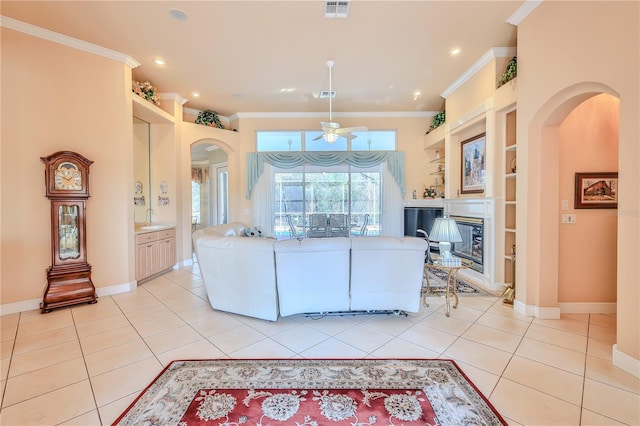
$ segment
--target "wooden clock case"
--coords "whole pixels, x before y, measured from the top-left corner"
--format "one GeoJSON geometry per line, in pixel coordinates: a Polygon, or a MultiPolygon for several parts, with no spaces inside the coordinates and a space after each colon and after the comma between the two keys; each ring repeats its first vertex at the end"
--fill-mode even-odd
{"type": "Polygon", "coordinates": [[[97,296],[91,278],[91,266],[87,263],[86,242],[86,202],[89,197],[89,167],[93,162],[77,153],[69,151],[59,151],[41,159],[45,165],[46,197],[51,200],[51,232],[52,264],[47,270],[47,285],[40,308],[42,313],[47,313],[56,308],[82,303],[97,303],[97,296]]]}

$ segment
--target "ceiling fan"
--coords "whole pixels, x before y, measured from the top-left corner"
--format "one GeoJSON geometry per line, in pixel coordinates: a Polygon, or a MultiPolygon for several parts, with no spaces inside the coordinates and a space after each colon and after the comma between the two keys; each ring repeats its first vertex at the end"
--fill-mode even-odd
{"type": "Polygon", "coordinates": [[[366,131],[369,129],[364,126],[349,127],[341,128],[338,123],[332,121],[332,99],[334,94],[332,88],[332,69],[335,61],[327,61],[326,63],[329,69],[329,122],[321,122],[323,134],[313,139],[314,140],[324,139],[328,143],[333,143],[340,137],[344,137],[349,136],[353,138],[358,137],[350,133],[357,131],[366,131]]]}

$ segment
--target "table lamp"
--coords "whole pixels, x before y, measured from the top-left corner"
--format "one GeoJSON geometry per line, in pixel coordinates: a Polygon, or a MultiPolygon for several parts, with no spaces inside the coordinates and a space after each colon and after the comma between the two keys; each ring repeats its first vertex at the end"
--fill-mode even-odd
{"type": "Polygon", "coordinates": [[[451,252],[451,242],[462,242],[463,240],[455,219],[446,216],[442,217],[436,218],[433,226],[429,235],[429,241],[439,242],[440,255],[443,260],[449,260],[453,259],[451,252]]]}

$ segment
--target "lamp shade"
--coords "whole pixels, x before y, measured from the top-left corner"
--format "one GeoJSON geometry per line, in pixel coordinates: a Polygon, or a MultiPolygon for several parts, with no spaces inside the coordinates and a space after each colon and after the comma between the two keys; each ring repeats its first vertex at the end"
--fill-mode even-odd
{"type": "Polygon", "coordinates": [[[436,219],[429,235],[429,240],[436,242],[462,242],[463,240],[455,219],[448,217],[441,217],[436,219]]]}

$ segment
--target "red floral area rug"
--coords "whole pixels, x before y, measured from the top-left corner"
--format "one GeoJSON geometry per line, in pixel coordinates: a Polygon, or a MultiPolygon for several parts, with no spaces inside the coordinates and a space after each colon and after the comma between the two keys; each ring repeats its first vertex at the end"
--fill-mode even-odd
{"type": "Polygon", "coordinates": [[[234,426],[243,424],[261,426],[287,425],[306,426],[333,425],[365,426],[372,425],[434,425],[506,425],[505,421],[452,360],[429,359],[425,360],[358,359],[344,360],[320,359],[236,360],[234,359],[172,361],[116,421],[113,425],[213,425],[234,426]]]}

